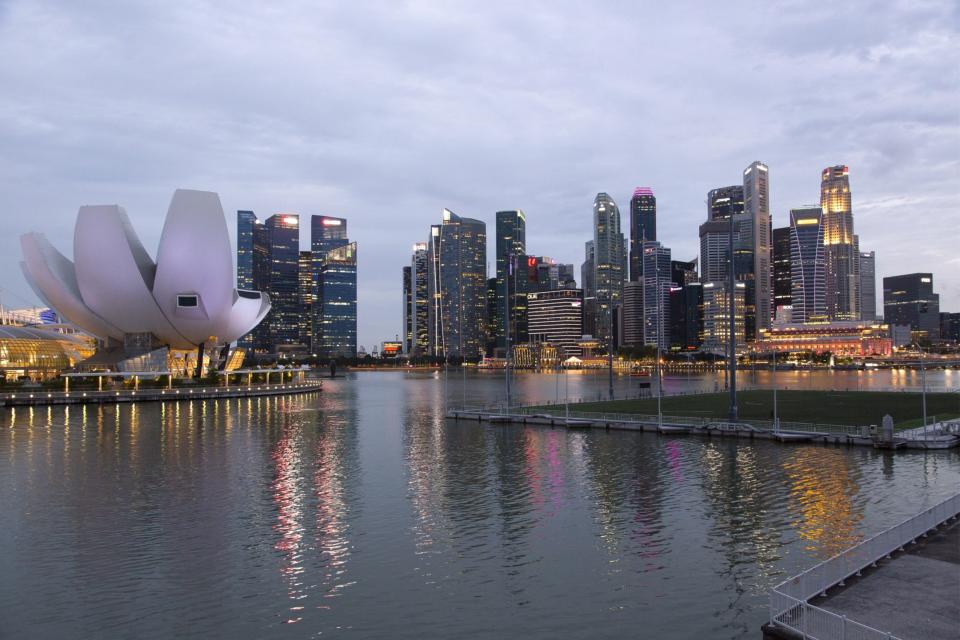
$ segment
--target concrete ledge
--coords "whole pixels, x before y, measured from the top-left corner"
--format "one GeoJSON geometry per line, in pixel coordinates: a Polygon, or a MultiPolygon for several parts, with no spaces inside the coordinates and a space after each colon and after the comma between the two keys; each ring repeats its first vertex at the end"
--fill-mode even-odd
{"type": "Polygon", "coordinates": [[[114,391],[85,391],[59,392],[37,391],[15,392],[0,396],[0,406],[7,407],[90,404],[109,404],[139,402],[195,400],[203,399],[236,398],[311,393],[322,390],[322,382],[316,381],[269,385],[234,385],[227,387],[210,387],[167,389],[150,389],[114,391]]]}

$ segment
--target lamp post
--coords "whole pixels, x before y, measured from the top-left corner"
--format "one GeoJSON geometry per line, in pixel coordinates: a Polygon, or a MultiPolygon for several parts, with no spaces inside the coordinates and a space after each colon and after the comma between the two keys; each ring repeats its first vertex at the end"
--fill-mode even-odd
{"type": "Polygon", "coordinates": [[[728,301],[729,331],[729,367],[730,398],[729,417],[731,422],[737,422],[738,414],[736,394],[736,339],[735,330],[736,326],[735,315],[735,285],[734,238],[734,217],[732,212],[730,216],[728,249],[729,253],[728,301]]]}

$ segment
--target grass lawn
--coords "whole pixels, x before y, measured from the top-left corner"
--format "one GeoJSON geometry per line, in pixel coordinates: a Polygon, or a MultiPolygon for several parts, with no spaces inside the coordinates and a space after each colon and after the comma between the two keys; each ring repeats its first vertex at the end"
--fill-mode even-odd
{"type": "MultiPolygon", "coordinates": [[[[883,415],[890,413],[898,427],[919,426],[922,421],[921,394],[902,392],[809,391],[778,391],[778,411],[781,421],[811,422],[844,425],[880,425],[883,415]]],[[[703,416],[722,419],[728,416],[729,396],[726,392],[691,396],[666,396],[662,402],[664,414],[688,416],[703,416]]],[[[738,410],[741,419],[772,419],[773,392],[769,390],[749,390],[738,393],[738,410]]],[[[575,405],[578,411],[656,414],[656,398],[637,400],[620,400],[584,403],[575,405]]],[[[960,393],[927,393],[927,417],[950,418],[960,416],[960,393]]]]}

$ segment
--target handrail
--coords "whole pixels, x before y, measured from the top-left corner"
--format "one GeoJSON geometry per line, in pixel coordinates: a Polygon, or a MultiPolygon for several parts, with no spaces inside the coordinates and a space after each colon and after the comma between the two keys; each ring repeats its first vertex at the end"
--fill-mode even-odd
{"type": "Polygon", "coordinates": [[[788,629],[805,637],[827,640],[855,637],[866,639],[893,639],[893,635],[810,604],[808,600],[861,571],[950,519],[960,514],[960,493],[936,505],[889,528],[777,585],[770,593],[770,624],[788,629]]]}

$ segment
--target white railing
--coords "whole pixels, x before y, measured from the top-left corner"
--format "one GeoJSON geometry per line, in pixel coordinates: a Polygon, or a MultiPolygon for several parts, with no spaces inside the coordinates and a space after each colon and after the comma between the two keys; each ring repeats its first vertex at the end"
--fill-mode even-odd
{"type": "Polygon", "coordinates": [[[893,639],[892,635],[810,604],[808,600],[820,594],[897,550],[960,513],[960,493],[938,504],[785,581],[773,589],[770,596],[770,625],[788,629],[807,638],[818,640],[893,639]]]}

